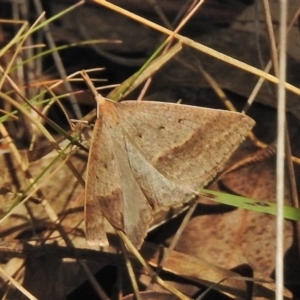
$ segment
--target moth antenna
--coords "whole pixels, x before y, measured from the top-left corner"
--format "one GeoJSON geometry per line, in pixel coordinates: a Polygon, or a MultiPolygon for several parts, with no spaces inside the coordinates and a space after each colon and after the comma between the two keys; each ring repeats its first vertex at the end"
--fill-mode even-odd
{"type": "Polygon", "coordinates": [[[97,104],[97,118],[99,118],[99,110],[100,106],[105,104],[105,98],[99,93],[93,84],[88,74],[83,70],[81,73],[81,75],[84,80],[91,91],[95,98],[95,100],[97,104]]]}

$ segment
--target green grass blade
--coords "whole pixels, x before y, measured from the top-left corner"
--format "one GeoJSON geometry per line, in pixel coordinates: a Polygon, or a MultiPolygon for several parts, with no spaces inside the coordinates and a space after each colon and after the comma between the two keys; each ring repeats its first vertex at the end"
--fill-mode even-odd
{"type": "MultiPolygon", "coordinates": [[[[277,206],[275,203],[264,201],[253,199],[235,195],[205,189],[201,189],[200,196],[203,196],[217,202],[228,205],[253,211],[271,214],[276,216],[276,212],[277,206]]],[[[300,221],[300,209],[295,208],[288,206],[284,206],[284,218],[295,221],[300,221]]]]}

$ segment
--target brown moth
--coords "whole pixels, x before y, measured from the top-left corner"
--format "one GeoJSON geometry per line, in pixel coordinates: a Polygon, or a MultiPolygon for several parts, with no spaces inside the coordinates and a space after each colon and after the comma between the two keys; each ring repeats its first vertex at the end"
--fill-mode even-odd
{"type": "Polygon", "coordinates": [[[140,247],[152,219],[154,210],[178,206],[189,200],[221,170],[225,162],[254,125],[254,121],[250,118],[239,113],[177,104],[143,101],[126,101],[117,103],[104,98],[98,94],[97,98],[98,108],[98,115],[93,132],[90,148],[86,182],[85,205],[85,220],[87,241],[93,245],[107,245],[107,239],[103,227],[103,216],[115,227],[123,231],[135,246],[140,247]]]}

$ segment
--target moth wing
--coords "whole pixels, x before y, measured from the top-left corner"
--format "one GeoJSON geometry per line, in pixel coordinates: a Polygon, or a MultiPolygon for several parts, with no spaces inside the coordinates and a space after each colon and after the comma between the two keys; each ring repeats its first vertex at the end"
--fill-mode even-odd
{"type": "MultiPolygon", "coordinates": [[[[108,245],[108,243],[104,228],[103,211],[103,207],[106,203],[107,208],[111,208],[115,210],[114,204],[122,202],[120,199],[121,195],[119,177],[115,160],[113,159],[112,150],[112,142],[108,139],[108,135],[101,119],[98,119],[95,124],[90,146],[88,164],[86,177],[85,198],[85,217],[86,237],[89,244],[105,246],[103,245],[108,245]]],[[[120,217],[115,215],[110,218],[109,220],[112,225],[118,228],[122,228],[122,221],[120,217]]]]}
{"type": "Polygon", "coordinates": [[[132,172],[138,183],[140,187],[143,191],[154,210],[160,208],[164,208],[175,207],[181,205],[188,200],[191,200],[191,197],[197,193],[196,191],[186,186],[182,186],[171,180],[162,174],[146,159],[141,150],[126,133],[124,135],[126,143],[127,152],[130,165],[132,172]]]}
{"type": "MultiPolygon", "coordinates": [[[[114,141],[114,152],[118,163],[119,171],[121,179],[121,186],[123,197],[123,230],[126,234],[133,244],[139,248],[143,241],[147,233],[148,228],[152,221],[152,208],[142,190],[136,178],[132,172],[129,162],[129,154],[124,148],[124,144],[121,146],[118,141],[114,141]]],[[[123,143],[124,143],[124,139],[121,139],[123,143]]]]}
{"type": "Polygon", "coordinates": [[[247,133],[254,126],[254,121],[247,116],[238,113],[220,110],[168,103],[141,101],[125,101],[118,104],[117,110],[120,122],[124,130],[141,150],[144,156],[149,163],[162,174],[171,180],[183,185],[188,185],[192,188],[201,187],[208,183],[222,168],[224,164],[231,154],[243,140],[247,133]]]}
{"type": "Polygon", "coordinates": [[[151,208],[133,175],[130,168],[127,155],[124,148],[122,134],[118,134],[118,127],[111,128],[110,124],[106,124],[100,117],[96,122],[91,143],[86,183],[85,217],[87,241],[91,244],[107,244],[107,238],[103,241],[103,226],[99,217],[102,214],[115,228],[123,230],[135,246],[140,246],[145,236],[152,217],[151,208]]]}

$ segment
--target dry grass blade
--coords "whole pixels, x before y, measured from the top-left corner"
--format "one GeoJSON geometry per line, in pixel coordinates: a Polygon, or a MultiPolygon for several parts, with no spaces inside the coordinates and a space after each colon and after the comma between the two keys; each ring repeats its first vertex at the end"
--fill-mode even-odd
{"type": "Polygon", "coordinates": [[[137,74],[135,74],[122,83],[122,85],[115,89],[114,89],[113,93],[109,93],[111,94],[117,94],[119,90],[123,90],[123,87],[127,85],[127,83],[129,84],[129,88],[127,89],[125,93],[122,93],[122,97],[124,97],[130,93],[134,90],[143,82],[148,78],[151,76],[178,53],[182,48],[181,44],[177,43],[166,53],[158,57],[158,58],[151,62],[151,63],[144,72],[143,72],[135,79],[136,75],[137,74]]]}
{"type": "MultiPolygon", "coordinates": [[[[231,57],[199,43],[178,34],[175,34],[174,37],[184,44],[196,49],[220,60],[242,69],[257,76],[262,77],[276,84],[280,83],[279,82],[278,78],[267,73],[261,70],[231,57]]],[[[92,0],[95,2],[106,7],[131,18],[148,26],[154,29],[170,36],[173,36],[173,32],[148,20],[130,12],[115,5],[107,1],[99,0],[92,0]]],[[[300,96],[300,89],[286,82],[285,81],[284,87],[288,90],[300,96]]]]}
{"type": "Polygon", "coordinates": [[[187,297],[179,291],[164,282],[152,269],[131,242],[128,238],[124,233],[123,231],[117,230],[116,231],[122,240],[129,250],[134,256],[142,265],[147,271],[151,277],[153,281],[157,283],[180,299],[184,300],[188,300],[189,298],[187,297]]]}
{"type": "MultiPolygon", "coordinates": [[[[68,81],[64,81],[64,84],[68,93],[70,93],[70,102],[73,108],[75,115],[78,119],[82,118],[82,114],[79,106],[75,97],[71,94],[72,88],[68,81]]],[[[53,57],[61,78],[65,78],[67,77],[67,73],[65,69],[61,58],[59,54],[59,52],[55,51],[53,52],[52,53],[53,57]]],[[[56,46],[48,24],[44,24],[46,25],[42,27],[42,30],[48,43],[50,48],[56,48],[56,46]]],[[[37,0],[34,0],[34,3],[38,12],[41,13],[43,10],[41,3],[37,0]]],[[[82,0],[80,3],[72,8],[76,8],[84,3],[82,0]]]]}
{"type": "Polygon", "coordinates": [[[287,39],[286,23],[287,19],[287,0],[282,0],[280,3],[280,21],[279,44],[280,42],[279,51],[279,67],[278,104],[277,142],[276,171],[277,172],[276,177],[276,196],[277,210],[276,227],[277,231],[276,248],[276,299],[279,300],[283,299],[284,281],[284,265],[283,261],[284,253],[284,219],[283,215],[285,174],[285,149],[286,107],[286,92],[285,88],[286,74],[286,61],[287,39]]]}
{"type": "MultiPolygon", "coordinates": [[[[88,279],[100,299],[107,299],[133,293],[137,299],[158,295],[157,290],[168,290],[162,297],[172,296],[183,300],[224,297],[228,299],[273,298],[280,300],[296,297],[292,280],[299,277],[299,241],[295,236],[300,227],[290,221],[299,219],[299,210],[291,208],[291,196],[297,206],[298,167],[291,162],[300,163],[297,135],[300,117],[300,107],[296,100],[300,94],[295,67],[300,60],[299,54],[288,57],[289,77],[279,76],[285,66],[285,45],[276,48],[274,32],[279,21],[275,15],[279,10],[276,0],[262,2],[264,13],[247,1],[229,1],[232,6],[219,1],[208,1],[196,12],[204,0],[188,1],[178,8],[179,1],[167,3],[168,10],[163,12],[165,3],[151,0],[159,18],[144,3],[133,0],[118,2],[138,13],[144,13],[152,22],[105,0],[95,0],[86,5],[81,1],[69,7],[67,2],[49,2],[43,9],[41,0],[33,0],[37,14],[47,9],[47,20],[42,13],[35,23],[1,20],[9,25],[0,26],[0,97],[3,103],[1,107],[0,134],[3,138],[0,147],[0,214],[5,215],[0,221],[0,234],[4,239],[0,246],[0,251],[6,259],[0,267],[1,280],[6,284],[0,291],[0,297],[15,298],[14,294],[31,299],[43,298],[43,281],[50,281],[44,292],[51,298],[57,298],[56,287],[62,288],[65,298],[88,279]],[[247,116],[219,110],[221,115],[211,122],[204,121],[206,108],[195,108],[200,113],[177,111],[175,119],[168,113],[178,100],[185,104],[218,108],[225,106],[230,110],[240,111],[247,98],[257,101],[249,113],[257,125],[247,140],[230,160],[231,166],[222,173],[220,162],[215,170],[220,175],[208,191],[197,179],[208,164],[223,156],[224,150],[238,131],[252,124],[247,116]],[[98,113],[90,143],[91,130],[76,125],[75,130],[69,120],[94,107],[89,91],[98,99],[99,107],[76,122],[95,120],[98,113]],[[283,100],[278,110],[278,182],[275,182],[275,151],[272,143],[275,138],[276,87],[283,100]],[[178,206],[197,196],[198,187],[206,198],[194,203],[186,215],[175,214],[178,206]],[[97,77],[108,76],[107,81],[122,82],[113,91],[111,86],[95,88],[92,82],[103,82],[97,77]],[[88,220],[100,225],[96,239],[88,238],[88,220]],[[173,161],[169,151],[186,147],[189,157],[181,156],[173,161]],[[147,230],[160,209],[165,210],[159,224],[154,222],[155,231],[147,230]],[[106,71],[92,70],[66,75],[77,69],[85,70],[99,63],[106,71]],[[140,90],[140,100],[150,99],[154,101],[127,101],[116,103],[106,99],[118,100],[127,97],[135,100],[140,90]],[[282,228],[282,188],[285,192],[284,232],[282,228]],[[284,116],[285,89],[288,93],[287,123],[284,116]],[[104,236],[112,247],[92,242],[104,236]],[[112,41],[123,41],[117,45],[100,45],[99,41],[112,41]],[[78,102],[74,110],[68,102],[73,96],[78,102]],[[98,89],[110,88],[104,97],[98,95],[98,89]],[[95,210],[83,211],[90,199],[95,200],[90,206],[95,210]],[[164,183],[174,182],[176,187],[164,190],[164,183]],[[245,29],[255,30],[257,43],[245,29]],[[284,159],[288,160],[288,175],[284,175],[284,159]],[[91,177],[102,187],[96,190],[91,182],[91,177]],[[279,206],[273,202],[277,186],[279,206]],[[82,76],[91,91],[82,88],[82,80],[82,76]],[[259,68],[272,57],[264,72],[259,68]],[[261,64],[257,63],[256,50],[260,51],[261,64]],[[215,13],[224,16],[221,26],[215,13]],[[277,266],[275,271],[276,235],[277,239],[277,266]],[[102,280],[104,272],[112,285],[102,280]],[[50,49],[41,43],[45,36],[50,49]],[[230,137],[220,138],[223,132],[229,132],[230,137]],[[87,158],[87,152],[94,153],[94,159],[87,158]],[[284,136],[289,130],[291,143],[284,136]],[[99,202],[107,196],[107,205],[99,202]],[[93,71],[93,81],[86,74],[93,71]],[[184,194],[179,187],[184,180],[184,194]],[[238,121],[230,120],[231,116],[238,116],[238,121]],[[278,234],[274,217],[277,213],[278,234]],[[158,25],[162,21],[168,29],[158,25]],[[273,66],[275,76],[269,74],[273,66]],[[227,14],[234,17],[227,21],[227,14]],[[95,41],[97,47],[90,46],[95,41]]],[[[25,19],[32,13],[26,2],[14,5],[15,15],[25,19]]],[[[291,2],[291,34],[299,33],[295,25],[300,9],[291,2]]],[[[280,41],[285,42],[286,34],[282,29],[280,41]]]]}
{"type": "MultiPolygon", "coordinates": [[[[44,209],[49,218],[61,237],[65,240],[65,242],[69,247],[73,247],[73,244],[71,240],[60,223],[61,219],[57,214],[51,203],[51,204],[47,201],[45,196],[41,190],[42,185],[49,180],[51,176],[56,175],[63,165],[68,164],[72,168],[75,174],[77,172],[76,168],[72,167],[68,157],[65,156],[65,160],[53,171],[51,175],[47,178],[38,186],[36,183],[37,178],[33,176],[28,168],[28,163],[21,156],[14,143],[6,130],[3,123],[0,123],[1,134],[6,137],[6,142],[10,147],[16,161],[25,177],[29,181],[30,187],[34,189],[28,193],[27,197],[23,195],[18,198],[23,198],[21,203],[25,204],[26,200],[29,199],[30,195],[36,193],[38,201],[44,209]]],[[[32,104],[23,96],[23,91],[21,91],[19,86],[8,74],[15,59],[15,58],[23,48],[23,44],[31,33],[37,30],[37,24],[40,19],[38,19],[31,27],[30,29],[25,32],[25,30],[27,23],[24,24],[16,37],[0,52],[4,55],[13,44],[17,44],[16,50],[13,57],[5,69],[1,65],[1,86],[5,80],[13,87],[17,94],[33,108],[32,104]]],[[[39,119],[35,116],[23,105],[8,95],[1,91],[1,97],[6,103],[10,103],[13,107],[17,108],[19,112],[29,120],[32,125],[33,123],[47,139],[56,146],[56,147],[60,153],[59,147],[55,140],[39,119]]],[[[107,299],[109,299],[94,279],[91,272],[84,261],[78,261],[94,286],[100,297],[107,299]]],[[[63,151],[55,157],[54,161],[61,158],[63,151]]],[[[64,79],[53,85],[55,86],[66,80],[64,79]]],[[[31,212],[28,209],[28,215],[34,218],[31,212]]],[[[35,299],[35,298],[28,294],[28,298],[35,299]]],[[[47,167],[41,171],[46,172],[47,167]]],[[[77,177],[83,182],[81,176],[77,177]]],[[[15,207],[11,209],[14,212],[15,207]]],[[[36,220],[32,220],[34,224],[36,220]]],[[[48,20],[43,23],[48,23],[48,20]]],[[[5,218],[1,220],[3,222],[5,218]]]]}
{"type": "MultiPolygon", "coordinates": [[[[265,80],[262,76],[258,81],[252,92],[247,101],[247,103],[244,108],[243,111],[245,114],[255,99],[261,87],[265,80]]],[[[300,6],[292,18],[287,30],[289,32],[294,25],[300,13],[300,6]]],[[[272,60],[269,60],[269,61],[264,69],[265,73],[269,73],[272,67],[272,60]]],[[[275,50],[272,50],[272,54],[274,51],[275,50]]],[[[278,67],[277,70],[278,72],[278,67]]]]}
{"type": "Polygon", "coordinates": [[[126,267],[130,278],[134,293],[135,297],[137,300],[141,300],[142,299],[139,291],[138,285],[134,272],[133,268],[128,255],[127,250],[121,239],[121,247],[123,254],[125,258],[126,263],[126,267]]]}
{"type": "Polygon", "coordinates": [[[180,225],[180,226],[176,232],[175,236],[172,238],[172,242],[170,244],[168,248],[164,253],[162,258],[159,263],[157,267],[158,269],[157,273],[159,274],[159,273],[163,268],[165,263],[171,254],[179,240],[187,224],[195,210],[197,206],[198,199],[195,199],[190,205],[190,206],[183,220],[180,225]]]}
{"type": "MultiPolygon", "coordinates": [[[[191,18],[204,2],[204,1],[201,0],[191,10],[183,19],[177,27],[173,32],[173,34],[168,37],[164,44],[166,43],[166,46],[163,52],[163,55],[167,53],[170,47],[173,40],[174,35],[180,31],[183,27],[191,18]]],[[[150,76],[145,84],[143,89],[138,98],[138,100],[141,100],[146,92],[147,88],[148,89],[151,82],[151,79],[150,76]]],[[[172,26],[168,26],[169,29],[172,29],[172,26]]]]}
{"type": "Polygon", "coordinates": [[[0,273],[7,278],[8,278],[9,281],[24,295],[29,299],[32,300],[37,300],[37,298],[35,297],[20,285],[15,279],[10,276],[0,267],[0,273]]]}

